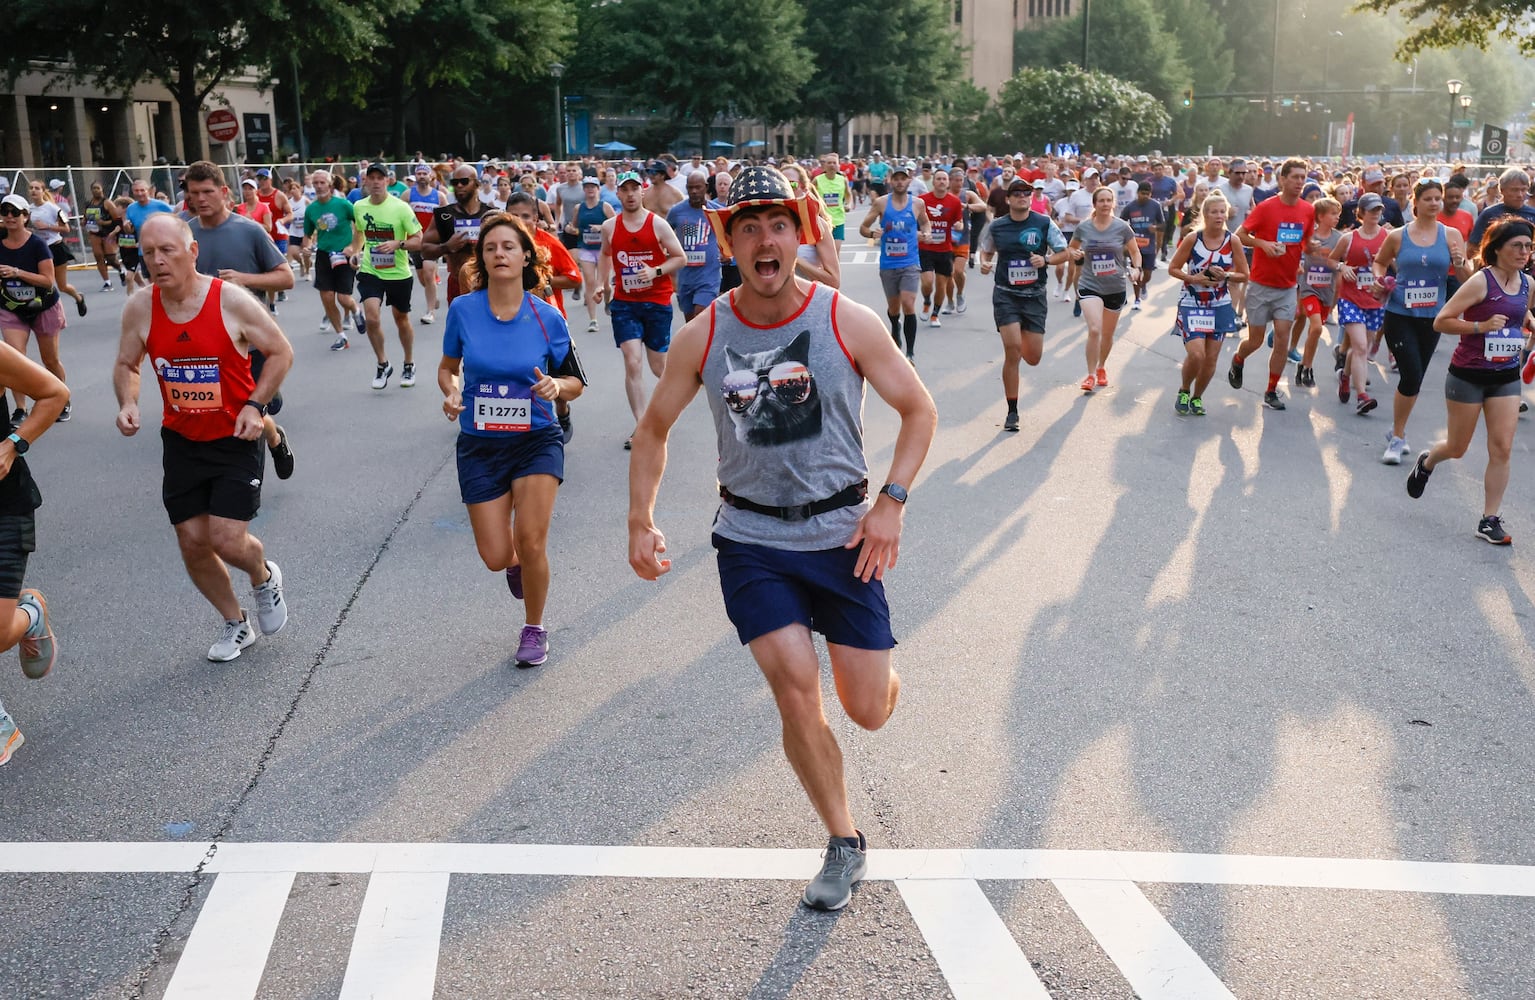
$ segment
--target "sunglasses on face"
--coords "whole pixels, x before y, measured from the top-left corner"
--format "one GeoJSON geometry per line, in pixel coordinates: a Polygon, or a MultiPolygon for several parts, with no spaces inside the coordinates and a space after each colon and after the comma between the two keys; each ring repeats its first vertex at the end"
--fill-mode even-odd
{"type": "Polygon", "coordinates": [[[467,185],[475,183],[474,178],[453,178],[452,183],[454,186],[467,185]]]}
{"type": "Polygon", "coordinates": [[[0,207],[0,217],[19,217],[26,213],[11,206],[0,207]]]}
{"type": "Polygon", "coordinates": [[[764,382],[780,401],[793,405],[804,403],[809,398],[813,382],[812,374],[805,365],[797,362],[783,362],[766,368],[728,372],[723,381],[722,391],[726,404],[737,413],[745,412],[755,400],[764,382]]]}

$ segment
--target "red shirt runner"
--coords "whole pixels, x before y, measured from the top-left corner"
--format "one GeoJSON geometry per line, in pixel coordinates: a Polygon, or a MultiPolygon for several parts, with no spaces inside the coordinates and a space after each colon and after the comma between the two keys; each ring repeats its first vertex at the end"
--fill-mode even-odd
{"type": "Polygon", "coordinates": [[[665,262],[666,256],[655,234],[655,213],[647,211],[645,221],[637,232],[628,231],[621,214],[616,218],[610,245],[615,275],[614,301],[648,302],[670,306],[673,295],[673,283],[670,276],[664,275],[652,281],[646,281],[639,276],[641,269],[658,267],[665,262]]]}
{"type": "Polygon", "coordinates": [[[1271,288],[1292,288],[1296,286],[1301,255],[1307,242],[1311,239],[1314,227],[1314,206],[1310,203],[1299,199],[1293,206],[1286,206],[1278,196],[1265,200],[1250,211],[1241,227],[1258,239],[1279,243],[1285,252],[1280,257],[1271,257],[1260,248],[1254,248],[1251,266],[1251,281],[1271,288]]]}
{"type": "Polygon", "coordinates": [[[162,425],[190,440],[203,442],[232,437],[237,415],[250,398],[254,385],[249,359],[235,345],[223,321],[221,309],[221,280],[212,279],[201,309],[189,324],[173,322],[162,307],[160,287],[152,287],[152,315],[146,347],[159,383],[164,407],[162,425]]]}
{"type": "Polygon", "coordinates": [[[925,207],[931,225],[931,235],[928,240],[918,242],[921,249],[931,252],[952,252],[953,247],[952,236],[953,227],[963,220],[963,205],[957,196],[948,194],[940,198],[930,191],[920,195],[919,199],[925,207]]]}
{"type": "MultiPolygon", "coordinates": [[[[552,277],[563,277],[574,280],[579,284],[581,280],[581,273],[574,259],[556,236],[539,227],[534,232],[536,245],[548,251],[552,277]]],[[[548,300],[558,309],[562,316],[566,315],[563,294],[563,289],[554,288],[548,300]]]]}

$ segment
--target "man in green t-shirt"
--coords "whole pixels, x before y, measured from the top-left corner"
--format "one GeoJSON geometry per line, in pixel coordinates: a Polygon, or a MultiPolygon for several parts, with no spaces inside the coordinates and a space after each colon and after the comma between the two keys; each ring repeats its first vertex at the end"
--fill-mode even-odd
{"type": "Polygon", "coordinates": [[[314,285],[321,295],[325,316],[338,335],[330,349],[338,351],[348,348],[347,319],[341,310],[353,318],[360,335],[366,331],[353,296],[355,273],[347,255],[354,236],[354,207],[347,199],[335,195],[332,174],[318,169],[311,178],[316,196],[305,209],[303,220],[303,242],[315,250],[314,285]]]}
{"type": "Polygon", "coordinates": [[[357,282],[369,340],[376,354],[377,368],[371,387],[382,390],[395,370],[386,358],[381,321],[382,304],[386,301],[391,309],[404,356],[399,385],[406,388],[414,386],[416,377],[413,355],[414,334],[409,315],[413,283],[407,251],[419,251],[422,239],[421,227],[408,203],[388,194],[387,167],[377,163],[367,166],[364,183],[367,196],[353,205],[355,231],[350,246],[353,261],[360,267],[357,282]]]}

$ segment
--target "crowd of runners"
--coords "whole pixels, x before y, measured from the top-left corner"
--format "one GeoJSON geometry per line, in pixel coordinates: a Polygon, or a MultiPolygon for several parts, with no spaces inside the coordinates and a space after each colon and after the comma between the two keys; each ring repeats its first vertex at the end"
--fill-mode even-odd
{"type": "MultiPolygon", "coordinates": [[[[355,170],[259,168],[237,178],[206,160],[187,167],[174,193],[133,180],[128,197],[110,199],[96,186],[82,213],[103,292],[115,274],[128,293],[114,378],[122,435],[141,429],[140,382],[146,357],[160,395],[164,505],[187,573],[222,622],[207,659],[228,662],[288,622],[282,571],[249,526],[259,510],[267,457],[280,481],[295,475],[295,450],[278,419],[295,350],[279,324],[281,305],[301,282],[314,286],[333,353],[365,340],[372,353],[372,390],[417,386],[416,324],[443,326],[437,381],[443,417],[458,424],[457,475],[479,557],[523,607],[515,661],[528,668],[547,661],[548,533],[586,379],[569,330],[573,311],[593,334],[607,317],[634,422],[614,437],[630,455],[629,564],[652,581],[670,569],[654,511],[671,426],[702,388],[717,430],[721,506],[713,531],[727,613],[770,684],[783,719],[785,752],[831,836],[823,870],[805,891],[807,905],[839,909],[866,868],[866,845],[849,812],[838,747],[824,716],[813,630],[825,635],[839,699],[853,722],[877,730],[892,714],[900,688],[882,576],[897,563],[905,503],[937,426],[937,411],[917,372],[918,333],[966,311],[969,269],[989,282],[1002,355],[1003,432],[1018,432],[1020,366],[1040,364],[1051,299],[1070,302],[1085,328],[1083,394],[1105,388],[1123,314],[1140,310],[1160,264],[1181,287],[1171,331],[1186,349],[1173,413],[1202,418],[1228,335],[1244,334],[1227,364],[1227,382],[1242,389],[1251,357],[1268,345],[1264,407],[1283,412],[1286,373],[1292,391],[1316,389],[1313,363],[1331,321],[1337,398],[1363,418],[1379,407],[1371,383],[1395,381],[1382,461],[1404,462],[1409,419],[1441,335],[1456,338],[1445,376],[1447,439],[1416,455],[1406,489],[1418,498],[1438,464],[1464,455],[1479,421],[1487,427],[1488,462],[1479,538],[1509,545],[1500,516],[1531,328],[1529,266],[1535,223],[1527,173],[1333,166],[1293,159],[1012,156],[890,161],[877,152],[864,161],[835,155],[762,164],[664,156],[642,163],[360,162],[355,170]],[[878,256],[884,315],[839,291],[850,216],[878,256]],[[872,488],[861,435],[866,385],[901,417],[890,468],[872,488]],[[252,611],[236,596],[230,566],[250,579],[252,611]]],[[[0,420],[0,648],[18,647],[26,677],[46,676],[58,653],[45,598],[23,584],[40,494],[23,456],[71,410],[58,348],[68,296],[85,316],[85,296],[68,283],[70,209],[41,181],[0,201],[0,383],[11,393],[0,420]],[[25,357],[35,338],[41,365],[25,357]]],[[[0,765],[22,744],[21,731],[0,706],[0,765]]]]}

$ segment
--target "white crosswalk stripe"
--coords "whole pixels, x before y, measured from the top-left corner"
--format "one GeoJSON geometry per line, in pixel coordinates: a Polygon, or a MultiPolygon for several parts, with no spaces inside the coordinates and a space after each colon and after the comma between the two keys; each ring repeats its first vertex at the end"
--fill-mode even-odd
{"type": "Polygon", "coordinates": [[[839,255],[840,262],[844,264],[868,264],[879,263],[879,250],[850,250],[844,248],[839,255]]]}
{"type": "MultiPolygon", "coordinates": [[[[0,843],[0,873],[191,872],[201,869],[214,878],[164,995],[169,1000],[240,1000],[255,997],[297,873],[356,873],[370,876],[342,982],[340,1000],[424,1000],[433,996],[450,879],[480,875],[709,880],[808,880],[819,865],[819,852],[809,850],[489,844],[252,843],[22,843],[0,843]]],[[[1006,997],[1043,1000],[1049,995],[1016,939],[982,890],[980,881],[1049,880],[1137,995],[1148,1000],[1230,1000],[1234,995],[1143,894],[1137,882],[1524,897],[1535,897],[1535,866],[1403,861],[1061,850],[876,850],[870,853],[868,880],[893,882],[957,1000],[1006,997]]]]}

